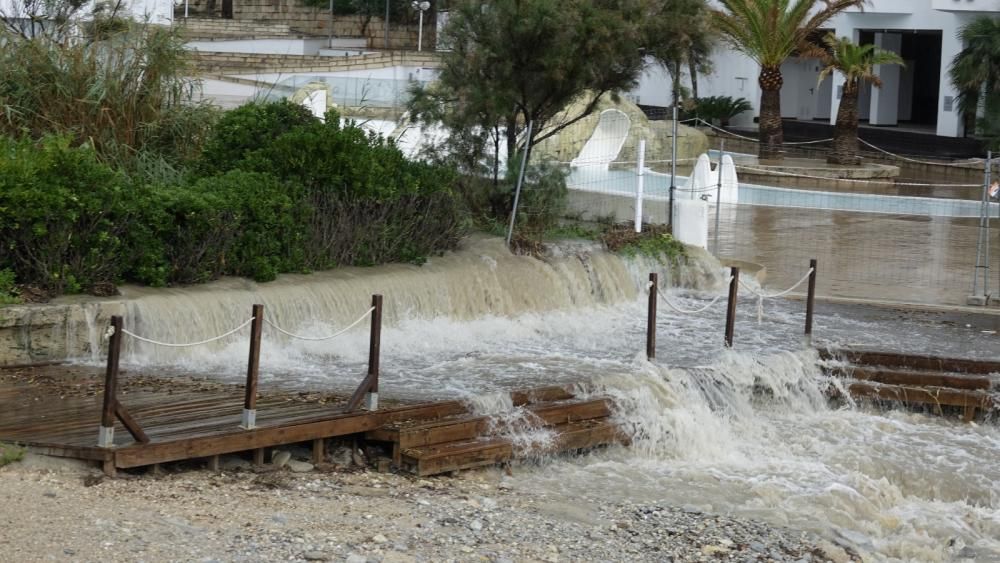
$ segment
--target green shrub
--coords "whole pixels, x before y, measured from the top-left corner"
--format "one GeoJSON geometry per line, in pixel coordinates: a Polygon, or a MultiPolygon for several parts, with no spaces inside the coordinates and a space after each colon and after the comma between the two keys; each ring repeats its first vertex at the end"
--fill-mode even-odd
{"type": "Polygon", "coordinates": [[[18,445],[2,442],[0,442],[0,467],[2,467],[15,462],[21,461],[26,453],[26,449],[18,445]]]}
{"type": "Polygon", "coordinates": [[[30,284],[54,293],[75,293],[99,283],[117,281],[126,249],[122,239],[132,225],[128,210],[131,193],[126,187],[123,176],[98,160],[97,154],[89,146],[71,147],[68,137],[48,137],[37,143],[29,140],[15,141],[0,139],[0,268],[11,268],[23,284],[30,284]]]}
{"type": "Polygon", "coordinates": [[[255,150],[267,147],[276,139],[293,128],[318,123],[317,119],[304,107],[286,100],[275,102],[250,102],[225,113],[217,122],[205,142],[198,168],[204,174],[209,175],[237,168],[246,155],[255,150]]]}
{"type": "Polygon", "coordinates": [[[393,261],[422,262],[428,254],[455,246],[462,227],[461,213],[451,188],[456,175],[450,167],[409,160],[391,142],[352,125],[341,127],[336,112],[329,112],[325,123],[317,122],[295,128],[276,138],[266,146],[247,154],[241,166],[279,178],[287,185],[301,188],[307,212],[306,264],[311,269],[323,269],[342,264],[369,265],[393,261]]]}
{"type": "Polygon", "coordinates": [[[169,161],[174,161],[177,153],[197,149],[201,138],[212,120],[205,117],[213,113],[204,102],[195,102],[192,95],[197,82],[191,78],[190,58],[179,28],[138,24],[102,18],[100,33],[87,40],[65,40],[57,30],[76,21],[48,22],[45,27],[49,33],[40,33],[30,39],[23,38],[0,24],[0,133],[16,137],[26,135],[38,140],[50,134],[69,138],[72,145],[92,145],[104,162],[114,162],[127,168],[133,156],[148,151],[159,151],[169,161]]]}
{"type": "Polygon", "coordinates": [[[145,198],[149,203],[142,212],[142,226],[133,231],[134,260],[129,271],[130,277],[150,285],[205,282],[226,275],[246,276],[259,281],[273,280],[279,273],[302,270],[304,266],[303,208],[292,192],[270,175],[235,170],[220,175],[201,179],[190,185],[151,187],[145,198]]]}
{"type": "Polygon", "coordinates": [[[14,304],[20,302],[15,283],[15,276],[13,271],[8,268],[0,269],[0,305],[14,304]]]}
{"type": "MultiPolygon", "coordinates": [[[[521,234],[536,241],[541,239],[544,233],[555,226],[564,214],[568,192],[566,181],[568,171],[558,164],[549,162],[529,163],[525,170],[524,180],[518,205],[516,230],[521,234]]],[[[499,197],[511,200],[512,207],[520,168],[520,158],[515,158],[507,168],[507,175],[505,181],[499,188],[499,197]]]]}
{"type": "Polygon", "coordinates": [[[722,126],[728,126],[731,119],[744,112],[752,109],[752,104],[747,100],[743,98],[739,98],[735,99],[728,96],[711,96],[697,99],[696,114],[699,117],[710,122],[716,121],[722,126]]]}

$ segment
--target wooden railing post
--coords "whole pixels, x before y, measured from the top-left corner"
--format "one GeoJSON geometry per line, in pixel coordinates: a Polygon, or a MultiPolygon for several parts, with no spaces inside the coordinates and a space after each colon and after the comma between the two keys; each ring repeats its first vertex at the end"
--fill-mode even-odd
{"type": "Polygon", "coordinates": [[[368,377],[370,383],[365,399],[366,409],[370,411],[374,411],[378,409],[378,391],[380,360],[380,343],[383,297],[381,294],[372,295],[372,306],[370,336],[368,377]]]}
{"type": "Polygon", "coordinates": [[[658,280],[658,273],[649,273],[649,289],[647,319],[646,346],[647,360],[651,361],[655,359],[656,337],[657,302],[658,280]]]}
{"type": "Polygon", "coordinates": [[[809,277],[805,325],[805,343],[807,347],[812,347],[812,336],[814,309],[815,293],[817,274],[817,259],[811,259],[810,264],[811,272],[809,277]]]}
{"type": "Polygon", "coordinates": [[[240,427],[247,430],[255,429],[256,409],[256,403],[259,373],[261,340],[264,310],[262,304],[256,304],[252,306],[253,319],[251,325],[251,329],[248,364],[245,391],[245,398],[240,427]]]}
{"type": "Polygon", "coordinates": [[[731,270],[732,277],[730,284],[728,298],[725,333],[725,346],[732,349],[735,324],[736,307],[738,295],[739,277],[740,269],[734,266],[731,270]]]}
{"type": "Polygon", "coordinates": [[[110,337],[109,342],[101,422],[98,439],[98,446],[104,448],[114,448],[114,427],[116,415],[117,397],[117,391],[120,356],[123,333],[123,317],[115,315],[111,317],[111,327],[113,331],[110,337]]]}

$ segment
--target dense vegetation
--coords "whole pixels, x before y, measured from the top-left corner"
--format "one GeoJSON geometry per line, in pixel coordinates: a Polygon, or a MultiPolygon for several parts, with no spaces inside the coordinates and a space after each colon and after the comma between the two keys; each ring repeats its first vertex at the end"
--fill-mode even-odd
{"type": "Polygon", "coordinates": [[[451,167],[408,161],[392,144],[353,125],[342,126],[335,112],[322,121],[292,103],[250,104],[220,116],[217,110],[195,101],[181,40],[172,29],[122,23],[100,26],[101,34],[70,35],[70,31],[29,36],[0,27],[0,202],[0,303],[77,292],[110,293],[122,281],[159,285],[203,282],[228,274],[268,281],[283,272],[299,272],[344,265],[369,265],[393,261],[418,262],[457,243],[461,225],[453,191],[454,177],[451,167]]]}
{"type": "Polygon", "coordinates": [[[225,275],[240,275],[266,282],[282,272],[298,272],[344,265],[369,265],[393,261],[421,262],[427,255],[454,246],[461,228],[450,169],[405,159],[391,143],[351,125],[342,127],[335,112],[324,123],[289,102],[262,105],[252,103],[225,114],[208,136],[201,155],[176,182],[152,182],[125,174],[103,160],[92,144],[75,144],[67,136],[0,140],[0,271],[13,270],[19,282],[53,293],[89,291],[125,281],[156,285],[203,282],[225,275]]]}

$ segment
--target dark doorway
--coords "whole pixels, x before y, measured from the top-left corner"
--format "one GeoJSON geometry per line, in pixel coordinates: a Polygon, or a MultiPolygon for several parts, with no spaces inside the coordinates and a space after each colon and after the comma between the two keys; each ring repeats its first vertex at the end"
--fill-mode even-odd
{"type": "Polygon", "coordinates": [[[233,17],[233,0],[223,0],[222,4],[221,15],[223,18],[232,19],[233,17]]]}
{"type": "Polygon", "coordinates": [[[902,56],[912,68],[912,109],[909,121],[915,124],[933,126],[937,124],[940,81],[942,42],[942,35],[940,31],[904,33],[902,39],[902,56]]]}
{"type": "MultiPolygon", "coordinates": [[[[898,33],[901,37],[901,56],[906,62],[906,66],[901,72],[899,108],[899,122],[933,128],[937,123],[941,65],[942,31],[885,30],[889,33],[898,33]]],[[[865,30],[860,33],[860,44],[874,44],[876,30],[865,30]]]]}

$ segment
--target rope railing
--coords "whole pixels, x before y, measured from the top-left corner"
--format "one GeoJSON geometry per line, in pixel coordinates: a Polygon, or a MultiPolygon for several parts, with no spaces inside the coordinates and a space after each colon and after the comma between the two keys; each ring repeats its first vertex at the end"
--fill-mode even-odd
{"type": "MultiPolygon", "coordinates": [[[[256,317],[252,317],[233,329],[217,336],[200,341],[187,343],[170,343],[156,340],[138,335],[122,327],[121,333],[140,341],[159,346],[178,348],[193,347],[203,345],[223,339],[238,332],[252,323],[256,317]]],[[[105,339],[109,339],[115,332],[114,326],[109,326],[108,330],[105,334],[105,339]]]]}
{"type": "MultiPolygon", "coordinates": [[[[756,143],[761,143],[759,139],[738,134],[719,127],[703,119],[698,118],[697,121],[714,130],[740,139],[756,143]]],[[[789,142],[781,143],[784,145],[803,145],[824,143],[833,141],[833,138],[827,138],[823,139],[816,139],[807,141],[789,142]]]]}
{"type": "MultiPolygon", "coordinates": [[[[664,293],[657,291],[656,294],[661,301],[671,309],[678,313],[690,315],[699,314],[709,309],[719,302],[725,295],[723,294],[719,294],[706,305],[697,309],[688,310],[680,307],[673,303],[669,299],[664,293]]],[[[647,282],[647,293],[652,289],[652,282],[647,282]]],[[[733,280],[732,276],[725,282],[727,286],[733,280]]]]}
{"type": "Polygon", "coordinates": [[[877,151],[893,157],[902,160],[919,164],[941,166],[963,168],[969,168],[968,166],[961,164],[943,162],[927,161],[910,158],[881,148],[869,142],[859,138],[858,141],[863,144],[877,151]]]}
{"type": "Polygon", "coordinates": [[[364,320],[376,309],[373,305],[356,320],[348,326],[333,334],[327,336],[317,337],[306,336],[295,334],[281,327],[269,319],[265,318],[264,323],[281,333],[291,338],[306,341],[323,341],[332,339],[342,335],[359,324],[364,320]]]}
{"type": "Polygon", "coordinates": [[[833,182],[843,182],[886,185],[904,187],[915,187],[932,188],[936,187],[951,188],[977,188],[983,186],[980,184],[938,184],[903,182],[898,182],[892,179],[860,179],[827,177],[810,175],[766,169],[737,164],[735,167],[749,172],[798,178],[821,180],[833,182]]]}
{"type": "Polygon", "coordinates": [[[763,319],[763,301],[766,299],[774,299],[788,295],[808,280],[814,271],[814,268],[810,268],[801,279],[789,288],[780,292],[772,294],[765,293],[756,289],[742,280],[739,281],[740,286],[754,294],[758,298],[757,303],[757,314],[758,324],[761,324],[763,319]]]}

